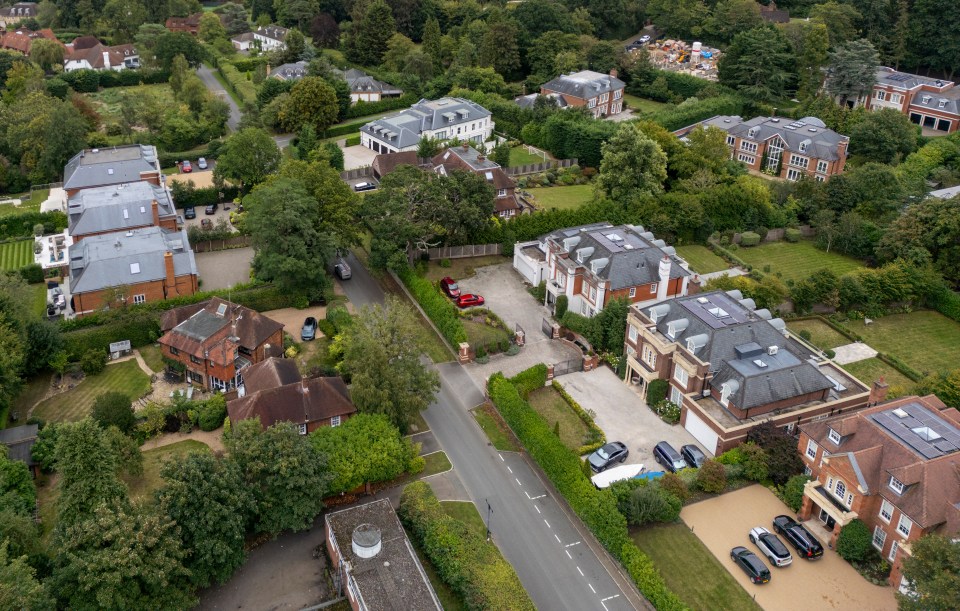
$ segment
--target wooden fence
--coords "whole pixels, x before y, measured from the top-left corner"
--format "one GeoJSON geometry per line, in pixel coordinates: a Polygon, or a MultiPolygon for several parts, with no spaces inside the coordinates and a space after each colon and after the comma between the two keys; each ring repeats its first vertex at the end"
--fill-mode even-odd
{"type": "Polygon", "coordinates": [[[530,164],[503,169],[509,176],[518,176],[522,175],[540,173],[556,167],[565,168],[577,165],[578,159],[563,159],[561,160],[549,160],[536,164],[530,164]]]}
{"type": "Polygon", "coordinates": [[[354,180],[360,178],[368,178],[373,176],[372,167],[370,166],[364,166],[364,167],[347,170],[340,173],[342,180],[354,180]]]}
{"type": "Polygon", "coordinates": [[[430,248],[426,250],[431,260],[463,258],[490,255],[498,255],[502,254],[502,244],[485,244],[458,246],[447,246],[434,248],[430,248]]]}

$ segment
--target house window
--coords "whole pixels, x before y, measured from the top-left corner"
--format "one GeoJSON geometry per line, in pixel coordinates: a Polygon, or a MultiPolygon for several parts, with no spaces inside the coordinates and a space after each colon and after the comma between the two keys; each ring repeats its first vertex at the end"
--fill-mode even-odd
{"type": "Polygon", "coordinates": [[[812,470],[809,466],[805,466],[804,469],[804,475],[811,476],[812,474],[812,470]]]}
{"type": "Polygon", "coordinates": [[[670,401],[676,405],[682,405],[682,393],[679,389],[674,386],[671,386],[671,390],[670,401]]]}
{"type": "Polygon", "coordinates": [[[588,107],[591,108],[595,108],[597,103],[597,99],[595,98],[593,98],[589,100],[588,107]]]}
{"type": "Polygon", "coordinates": [[[202,362],[200,359],[193,355],[190,355],[190,359],[192,363],[199,364],[203,363],[202,362]]]}
{"type": "Polygon", "coordinates": [[[816,175],[814,179],[818,182],[825,182],[825,177],[821,175],[816,175]]]}
{"type": "Polygon", "coordinates": [[[629,290],[629,296],[630,298],[634,298],[636,295],[636,287],[631,287],[629,290]]]}
{"type": "Polygon", "coordinates": [[[681,384],[685,390],[689,379],[688,372],[679,365],[675,365],[674,372],[674,379],[681,384]]]}
{"type": "Polygon", "coordinates": [[[142,304],[146,302],[146,298],[145,294],[139,294],[133,296],[133,303],[136,304],[142,304]]]}
{"type": "Polygon", "coordinates": [[[905,537],[909,536],[912,526],[912,521],[904,515],[901,515],[900,519],[897,526],[897,531],[905,537]]]}
{"type": "Polygon", "coordinates": [[[886,92],[881,90],[882,91],[876,91],[874,96],[876,100],[884,101],[886,97],[886,92]]]}
{"type": "Polygon", "coordinates": [[[904,489],[904,484],[895,478],[896,477],[891,476],[889,481],[888,486],[898,494],[902,494],[904,489]]]}
{"type": "Polygon", "coordinates": [[[812,440],[808,440],[806,451],[806,455],[811,459],[815,459],[817,451],[817,444],[812,440]]]}
{"type": "Polygon", "coordinates": [[[822,467],[826,459],[830,457],[830,453],[824,449],[821,453],[821,459],[819,465],[821,467],[822,467]]]}
{"type": "Polygon", "coordinates": [[[618,100],[621,99],[623,92],[623,90],[618,90],[614,92],[614,100],[618,100]]]}
{"type": "Polygon", "coordinates": [[[610,94],[606,93],[600,96],[600,98],[599,102],[602,104],[607,103],[609,99],[609,95],[610,94]]]}
{"type": "Polygon", "coordinates": [[[888,560],[891,564],[895,561],[899,547],[899,542],[895,540],[891,544],[891,549],[888,556],[888,560]]]}
{"type": "Polygon", "coordinates": [[[877,550],[882,551],[885,544],[886,533],[879,525],[875,527],[872,540],[873,545],[877,550]]]}
{"type": "Polygon", "coordinates": [[[787,179],[791,181],[798,181],[802,176],[802,172],[792,168],[789,168],[787,174],[787,179]]]}
{"type": "Polygon", "coordinates": [[[170,348],[169,346],[169,350],[172,355],[179,355],[179,350],[176,348],[171,346],[170,348]]]}
{"type": "Polygon", "coordinates": [[[341,416],[338,415],[336,416],[331,417],[330,422],[330,426],[333,427],[339,426],[341,423],[341,416]]]}
{"type": "Polygon", "coordinates": [[[829,430],[828,437],[830,441],[836,444],[840,444],[841,440],[840,434],[831,428],[829,430]]]}
{"type": "Polygon", "coordinates": [[[791,153],[790,161],[790,165],[796,166],[805,169],[809,166],[809,160],[808,158],[792,154],[791,153]]]}
{"type": "Polygon", "coordinates": [[[654,295],[657,291],[658,287],[658,283],[652,283],[650,286],[650,293],[654,295]]]}
{"type": "Polygon", "coordinates": [[[845,498],[846,490],[845,484],[842,481],[838,480],[837,481],[834,488],[834,495],[842,501],[845,498]]]}
{"type": "Polygon", "coordinates": [[[505,189],[498,189],[497,194],[498,197],[505,197],[507,194],[507,190],[505,189]]]}
{"type": "Polygon", "coordinates": [[[299,424],[298,427],[298,431],[300,435],[306,435],[307,433],[307,424],[303,423],[305,424],[299,424]]]}
{"type": "Polygon", "coordinates": [[[826,161],[820,160],[817,162],[816,171],[819,173],[826,173],[827,171],[828,164],[826,161]]]}
{"type": "Polygon", "coordinates": [[[628,335],[630,341],[636,343],[638,336],[638,332],[636,327],[632,325],[629,325],[628,335]]]}
{"type": "Polygon", "coordinates": [[[596,302],[597,294],[597,290],[595,287],[591,287],[590,290],[590,301],[595,303],[596,302]]]}
{"type": "Polygon", "coordinates": [[[903,98],[901,94],[900,94],[895,93],[891,94],[890,100],[892,103],[899,104],[901,103],[903,98]]]}
{"type": "Polygon", "coordinates": [[[894,507],[889,501],[885,500],[882,503],[879,514],[880,519],[889,524],[892,518],[894,507]]]}
{"type": "Polygon", "coordinates": [[[747,141],[743,140],[740,147],[741,150],[750,153],[756,153],[758,149],[757,143],[747,141]]]}
{"type": "Polygon", "coordinates": [[[735,136],[729,135],[726,137],[726,141],[729,146],[733,146],[735,144],[735,140],[736,140],[735,136]]]}
{"type": "Polygon", "coordinates": [[[756,158],[752,156],[742,153],[738,153],[737,159],[740,161],[749,165],[755,164],[756,158]]]}

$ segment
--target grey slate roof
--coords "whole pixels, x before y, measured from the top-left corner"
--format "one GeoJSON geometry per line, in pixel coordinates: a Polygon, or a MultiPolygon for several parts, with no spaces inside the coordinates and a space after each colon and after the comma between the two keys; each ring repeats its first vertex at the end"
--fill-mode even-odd
{"type": "Polygon", "coordinates": [[[419,142],[422,132],[453,127],[491,116],[490,112],[478,104],[467,99],[445,97],[434,101],[422,99],[408,109],[397,114],[373,121],[363,126],[360,130],[399,149],[415,145],[419,142]]]}
{"type": "Polygon", "coordinates": [[[357,94],[378,92],[382,95],[402,95],[402,90],[390,84],[378,80],[368,75],[361,70],[351,68],[345,71],[334,69],[333,72],[341,76],[347,83],[352,93],[357,94]]]}
{"type": "Polygon", "coordinates": [[[935,87],[940,87],[952,85],[951,81],[937,79],[898,71],[889,67],[881,67],[877,70],[876,77],[876,83],[879,85],[889,86],[901,89],[910,90],[925,85],[935,87]]]}
{"type": "Polygon", "coordinates": [[[63,189],[74,189],[133,182],[141,180],[141,172],[160,172],[156,148],[151,145],[133,145],[100,149],[85,149],[73,157],[64,167],[63,189]]]}
{"type": "Polygon", "coordinates": [[[832,383],[812,364],[792,352],[793,346],[773,324],[754,311],[749,301],[721,291],[715,291],[670,300],[652,307],[665,310],[657,319],[657,329],[664,336],[689,348],[687,341],[693,339],[698,348],[693,352],[701,361],[708,362],[715,375],[710,384],[719,390],[724,382],[735,381],[737,389],[731,396],[731,402],[739,407],[746,409],[834,387],[832,383]],[[777,346],[776,354],[768,354],[771,346],[777,346]],[[757,359],[763,363],[763,367],[756,365],[757,359]]]}
{"type": "Polygon", "coordinates": [[[541,238],[541,243],[545,239],[567,246],[572,260],[591,269],[600,278],[610,280],[610,290],[618,290],[659,281],[659,262],[666,256],[671,259],[670,279],[674,279],[692,275],[682,267],[674,249],[665,245],[662,240],[656,240],[653,234],[645,231],[643,227],[628,225],[613,226],[602,223],[579,227],[562,229],[541,238]]]}
{"type": "Polygon", "coordinates": [[[538,98],[542,98],[559,108],[566,108],[567,104],[563,97],[557,93],[548,93],[546,94],[534,93],[515,98],[514,101],[520,108],[533,108],[535,105],[538,98]]]}
{"type": "MultiPolygon", "coordinates": [[[[471,146],[467,145],[448,149],[438,155],[441,161],[445,161],[454,155],[462,160],[474,171],[490,170],[500,168],[499,164],[489,159],[486,155],[482,161],[478,158],[482,155],[471,146]]],[[[438,161],[435,156],[434,162],[438,161]]]]}
{"type": "Polygon", "coordinates": [[[38,424],[29,424],[0,430],[0,445],[5,445],[8,449],[8,457],[13,460],[18,460],[24,462],[30,466],[36,464],[31,455],[31,450],[37,439],[39,428],[38,424]]]}
{"type": "Polygon", "coordinates": [[[117,232],[87,237],[70,248],[70,290],[73,294],[126,285],[134,285],[164,278],[166,274],[164,256],[167,251],[172,252],[176,276],[198,273],[193,251],[190,248],[186,230],[176,232],[152,226],[125,232],[117,232]]]}
{"type": "Polygon", "coordinates": [[[560,93],[582,99],[589,99],[605,93],[609,93],[625,87],[625,83],[621,80],[610,75],[587,70],[562,75],[542,85],[543,90],[560,93]]]}
{"type": "Polygon", "coordinates": [[[911,102],[910,107],[912,109],[933,110],[938,112],[956,115],[960,115],[960,89],[951,89],[940,93],[921,91],[915,94],[911,102]],[[940,106],[941,100],[944,104],[942,108],[940,106]]]}
{"type": "Polygon", "coordinates": [[[949,199],[955,197],[960,196],[960,185],[952,187],[950,187],[938,190],[935,190],[928,193],[929,196],[934,197],[941,199],[949,199]]]}
{"type": "Polygon", "coordinates": [[[271,70],[270,76],[282,80],[297,80],[308,75],[308,63],[305,61],[300,61],[293,63],[289,63],[283,64],[271,70]]]}
{"type": "Polygon", "coordinates": [[[258,27],[254,34],[280,42],[284,41],[289,31],[288,29],[277,25],[270,25],[258,27]]]}
{"type": "Polygon", "coordinates": [[[145,181],[84,189],[68,199],[69,233],[73,236],[139,227],[153,224],[152,203],[155,199],[158,203],[160,218],[175,216],[176,212],[173,202],[166,188],[156,186],[145,181]]]}
{"type": "Polygon", "coordinates": [[[715,127],[737,137],[757,142],[763,142],[779,137],[783,143],[785,151],[804,155],[813,158],[833,161],[839,159],[838,146],[841,142],[849,141],[849,137],[845,136],[825,127],[824,123],[816,117],[805,117],[796,121],[784,118],[768,117],[756,117],[747,121],[738,116],[716,116],[699,123],[676,131],[677,135],[685,135],[698,125],[715,127]],[[801,152],[800,148],[802,143],[806,143],[806,150],[801,152]],[[749,132],[756,127],[753,137],[749,132]]]}

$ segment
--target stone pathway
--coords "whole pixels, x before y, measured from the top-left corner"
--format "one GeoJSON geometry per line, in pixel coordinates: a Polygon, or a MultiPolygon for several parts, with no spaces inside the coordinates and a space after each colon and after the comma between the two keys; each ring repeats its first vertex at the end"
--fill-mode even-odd
{"type": "Polygon", "coordinates": [[[843,365],[872,358],[877,356],[878,351],[861,342],[855,342],[855,343],[839,346],[834,349],[835,354],[834,361],[838,364],[843,365]]]}
{"type": "Polygon", "coordinates": [[[735,267],[729,269],[700,275],[701,281],[705,283],[706,281],[726,275],[732,277],[746,275],[749,273],[740,268],[735,267]]]}

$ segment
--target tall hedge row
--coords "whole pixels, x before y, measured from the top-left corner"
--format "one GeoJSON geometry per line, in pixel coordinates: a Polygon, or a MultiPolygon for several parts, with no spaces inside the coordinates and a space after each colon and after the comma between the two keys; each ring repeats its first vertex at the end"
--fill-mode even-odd
{"type": "Polygon", "coordinates": [[[84,328],[63,333],[64,347],[71,361],[79,361],[82,355],[92,349],[100,350],[104,353],[108,351],[110,343],[129,339],[133,348],[147,345],[154,342],[159,336],[159,316],[156,312],[141,310],[131,310],[125,316],[116,318],[102,325],[84,328]]]}
{"type": "Polygon", "coordinates": [[[399,97],[391,98],[385,98],[379,101],[373,102],[358,101],[347,110],[345,117],[349,119],[401,109],[405,109],[415,104],[418,100],[417,96],[413,94],[408,93],[399,97]]]}
{"type": "Polygon", "coordinates": [[[0,217],[0,240],[5,240],[34,237],[34,225],[43,224],[45,234],[56,233],[65,229],[68,224],[67,216],[61,212],[48,212],[26,211],[19,213],[0,217]]]}
{"type": "Polygon", "coordinates": [[[425,278],[418,276],[413,269],[408,268],[401,271],[398,275],[424,311],[451,346],[455,349],[459,343],[468,341],[467,334],[454,304],[442,294],[434,284],[425,278]]]}
{"type": "Polygon", "coordinates": [[[220,74],[226,81],[231,90],[240,98],[243,104],[248,104],[255,105],[257,101],[257,89],[251,80],[248,79],[247,73],[242,73],[234,66],[225,62],[220,62],[217,68],[220,74]]]}
{"type": "Polygon", "coordinates": [[[355,133],[369,121],[365,120],[351,123],[333,126],[323,131],[322,138],[328,138],[355,133]]]}
{"type": "MultiPolygon", "coordinates": [[[[669,591],[653,564],[635,545],[628,535],[626,519],[618,509],[616,500],[609,490],[598,490],[583,473],[580,458],[565,446],[553,432],[551,425],[522,398],[516,384],[498,372],[488,380],[488,394],[508,424],[530,454],[547,475],[572,508],[610,553],[622,561],[643,594],[660,609],[678,610],[686,608],[677,596],[669,591]]],[[[521,383],[533,377],[525,372],[519,375],[521,383]]]]}
{"type": "Polygon", "coordinates": [[[169,70],[135,70],[107,71],[87,70],[86,69],[60,73],[57,78],[67,83],[76,91],[84,93],[94,93],[100,88],[106,88],[122,86],[135,86],[141,84],[159,84],[168,82],[170,75],[169,70]]]}
{"type": "Polygon", "coordinates": [[[429,485],[423,482],[416,482],[407,486],[402,493],[398,514],[400,518],[433,564],[443,581],[462,597],[467,608],[473,610],[503,610],[532,611],[536,609],[511,565],[504,559],[495,545],[485,540],[483,536],[445,513],[429,485]]]}

